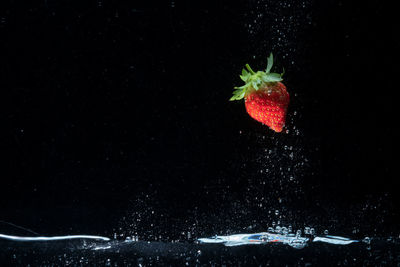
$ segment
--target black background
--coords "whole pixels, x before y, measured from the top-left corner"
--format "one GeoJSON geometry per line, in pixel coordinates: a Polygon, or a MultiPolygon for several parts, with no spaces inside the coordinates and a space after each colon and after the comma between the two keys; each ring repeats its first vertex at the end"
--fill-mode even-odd
{"type": "Polygon", "coordinates": [[[195,235],[210,234],[220,231],[236,231],[253,224],[264,229],[275,219],[268,212],[276,208],[286,211],[282,220],[300,227],[307,224],[349,234],[355,226],[369,235],[395,232],[399,217],[397,189],[396,123],[397,61],[396,18],[388,5],[382,1],[365,1],[361,4],[348,1],[324,1],[304,2],[308,9],[279,8],[278,1],[228,1],[198,2],[173,1],[158,5],[127,1],[47,1],[25,3],[3,0],[0,11],[0,97],[1,101],[0,162],[0,219],[18,224],[46,234],[88,233],[111,235],[113,231],[146,233],[145,239],[160,232],[171,238],[182,238],[181,231],[196,228],[195,235]],[[273,50],[278,69],[286,67],[285,83],[292,97],[288,117],[288,133],[276,134],[248,117],[242,104],[229,102],[232,87],[240,83],[238,76],[243,65],[249,63],[256,68],[264,68],[267,55],[273,50]],[[252,12],[261,10],[266,2],[265,10],[276,17],[296,14],[300,24],[286,36],[288,45],[279,47],[274,41],[271,25],[280,26],[266,16],[256,27],[261,34],[250,34],[247,25],[253,21],[252,12]],[[306,166],[296,169],[297,182],[290,184],[286,175],[279,176],[279,166],[287,168],[306,158],[306,166]],[[297,156],[290,162],[282,156],[284,146],[293,146],[297,156]],[[265,196],[264,209],[258,210],[251,204],[257,202],[252,196],[265,196]],[[274,165],[269,175],[259,173],[272,161],[274,165]],[[131,226],[139,214],[146,218],[144,223],[131,226]],[[273,151],[273,157],[264,162],[265,149],[273,151]],[[264,181],[269,185],[262,188],[255,181],[264,181]]]}

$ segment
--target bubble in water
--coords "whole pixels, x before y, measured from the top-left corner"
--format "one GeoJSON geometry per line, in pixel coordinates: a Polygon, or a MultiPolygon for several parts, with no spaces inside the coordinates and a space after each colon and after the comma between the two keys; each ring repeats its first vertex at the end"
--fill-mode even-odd
{"type": "Polygon", "coordinates": [[[302,231],[300,229],[296,231],[296,237],[301,237],[302,231]]]}
{"type": "Polygon", "coordinates": [[[371,243],[371,239],[368,237],[366,237],[361,241],[369,245],[371,243]]]}
{"type": "Polygon", "coordinates": [[[282,227],[281,232],[282,230],[282,234],[287,235],[289,233],[288,228],[284,227],[282,227]]]}

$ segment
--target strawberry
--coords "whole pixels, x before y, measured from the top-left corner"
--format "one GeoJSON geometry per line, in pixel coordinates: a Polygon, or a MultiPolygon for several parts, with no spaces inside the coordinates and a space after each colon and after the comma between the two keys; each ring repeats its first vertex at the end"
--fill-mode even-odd
{"type": "Polygon", "coordinates": [[[272,52],[268,58],[267,67],[265,71],[260,71],[254,72],[248,64],[245,65],[247,69],[243,69],[240,78],[245,82],[245,86],[235,87],[233,94],[229,101],[245,99],[245,105],[247,113],[254,119],[268,126],[273,130],[277,132],[281,132],[285,124],[286,113],[289,102],[289,95],[284,84],[281,83],[283,74],[273,73],[269,73],[273,65],[273,56],[272,52]]]}

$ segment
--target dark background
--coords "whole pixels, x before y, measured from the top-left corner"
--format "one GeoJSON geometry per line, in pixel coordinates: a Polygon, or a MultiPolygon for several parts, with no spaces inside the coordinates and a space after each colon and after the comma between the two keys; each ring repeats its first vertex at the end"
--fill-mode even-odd
{"type": "Polygon", "coordinates": [[[398,145],[396,128],[397,59],[396,20],[391,7],[381,1],[364,1],[361,5],[347,1],[216,1],[204,2],[170,1],[161,6],[129,1],[47,1],[28,2],[2,1],[0,8],[0,91],[1,106],[0,157],[0,219],[27,227],[43,234],[85,233],[90,234],[137,233],[147,240],[162,234],[165,239],[189,238],[183,232],[190,231],[193,237],[227,231],[262,230],[276,221],[297,227],[314,226],[320,231],[328,228],[332,233],[379,235],[395,233],[399,221],[397,167],[394,147],[398,145]],[[240,84],[238,74],[246,62],[258,69],[265,68],[267,55],[273,51],[279,72],[285,66],[285,82],[291,96],[287,127],[288,133],[275,133],[248,117],[242,103],[228,102],[233,86],[240,84]],[[281,28],[284,41],[279,42],[275,30],[281,28]],[[266,14],[254,24],[256,14],[266,14]],[[286,18],[281,24],[273,19],[286,18]],[[253,33],[247,26],[253,23],[253,33]]]}

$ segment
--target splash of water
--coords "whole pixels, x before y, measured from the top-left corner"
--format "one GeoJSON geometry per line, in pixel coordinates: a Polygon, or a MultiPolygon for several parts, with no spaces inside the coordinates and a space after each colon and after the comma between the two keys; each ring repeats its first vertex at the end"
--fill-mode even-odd
{"type": "Polygon", "coordinates": [[[348,238],[337,236],[332,236],[328,235],[320,237],[302,237],[296,234],[279,234],[267,232],[260,232],[262,233],[246,234],[239,234],[224,236],[216,236],[208,238],[199,238],[198,241],[205,244],[222,244],[226,246],[256,245],[260,244],[275,243],[279,243],[291,246],[292,247],[298,249],[304,248],[308,243],[313,242],[320,242],[332,244],[337,245],[347,245],[352,243],[359,242],[358,240],[352,240],[348,238]]]}
{"type": "Polygon", "coordinates": [[[110,239],[106,237],[101,236],[85,235],[75,235],[57,236],[47,237],[43,236],[33,237],[27,237],[8,235],[4,234],[0,234],[0,239],[3,239],[15,241],[56,241],[61,240],[82,239],[90,239],[106,241],[110,241],[110,239]]]}

